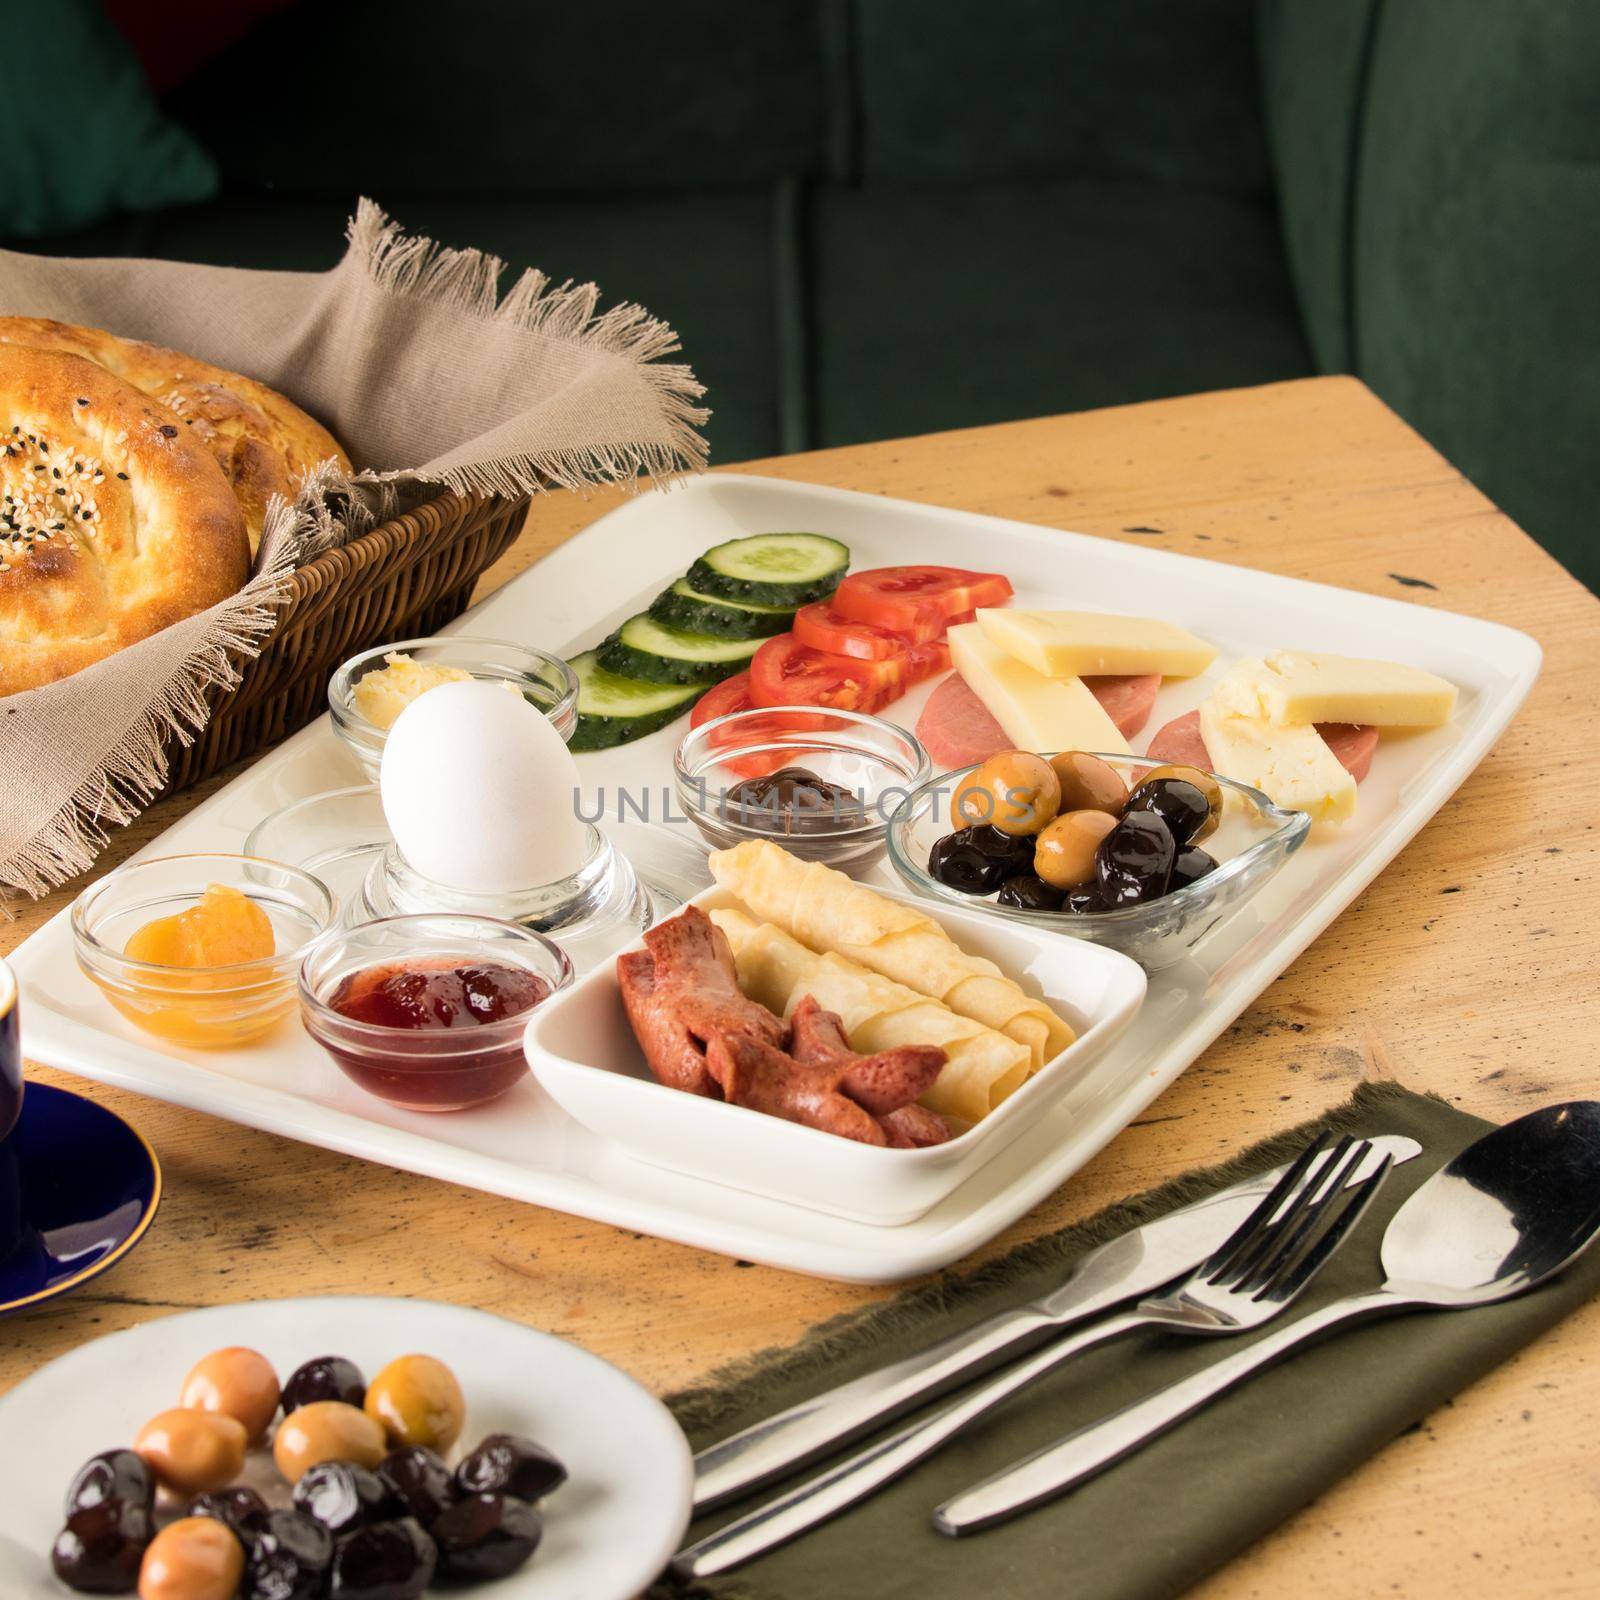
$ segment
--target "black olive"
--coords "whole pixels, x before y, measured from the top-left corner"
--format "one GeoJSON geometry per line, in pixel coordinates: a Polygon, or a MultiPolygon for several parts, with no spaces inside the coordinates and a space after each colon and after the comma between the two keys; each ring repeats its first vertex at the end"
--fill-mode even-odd
{"type": "Polygon", "coordinates": [[[247,1559],[240,1600],[316,1600],[323,1594],[335,1547],[329,1531],[318,1521],[300,1511],[272,1511],[252,1527],[246,1541],[247,1559]]]}
{"type": "Polygon", "coordinates": [[[361,1409],[365,1400],[366,1381],[359,1368],[343,1357],[323,1356],[305,1362],[292,1373],[282,1390],[282,1407],[285,1416],[306,1405],[318,1401],[340,1401],[361,1409]]]}
{"type": "Polygon", "coordinates": [[[1096,914],[1112,909],[1104,897],[1101,887],[1097,881],[1075,887],[1067,892],[1063,904],[1063,909],[1072,914],[1096,914]]]}
{"type": "Polygon", "coordinates": [[[92,1457],[81,1466],[70,1482],[65,1498],[63,1515],[69,1517],[77,1510],[86,1509],[113,1501],[125,1502],[149,1509],[153,1504],[155,1485],[153,1474],[140,1456],[128,1449],[113,1449],[92,1457]]]}
{"type": "Polygon", "coordinates": [[[340,1539],[335,1546],[328,1594],[331,1600],[417,1600],[431,1582],[437,1562],[437,1550],[433,1540],[414,1518],[405,1518],[370,1525],[340,1539]]]}
{"type": "Polygon", "coordinates": [[[1064,899],[1064,892],[1031,873],[1023,873],[1006,879],[997,896],[997,905],[1036,911],[1055,912],[1060,910],[1064,899]]]}
{"type": "Polygon", "coordinates": [[[498,1492],[532,1503],[551,1493],[567,1480],[565,1466],[550,1452],[529,1438],[498,1432],[487,1437],[456,1467],[456,1483],[463,1494],[498,1492]]]}
{"type": "Polygon", "coordinates": [[[407,1513],[428,1527],[454,1500],[456,1495],[455,1480],[441,1457],[433,1450],[420,1446],[406,1446],[392,1451],[377,1467],[378,1474],[407,1513]]]}
{"type": "Polygon", "coordinates": [[[1217,863],[1211,855],[1199,846],[1189,845],[1179,850],[1176,855],[1169,884],[1169,893],[1193,883],[1216,869],[1217,863]]]}
{"type": "Polygon", "coordinates": [[[1211,815],[1210,799],[1198,786],[1180,778],[1155,778],[1138,785],[1129,798],[1123,814],[1144,811],[1157,815],[1166,823],[1177,846],[1183,847],[1209,822],[1211,815]]]}
{"type": "Polygon", "coordinates": [[[519,1568],[536,1550],[542,1534],[542,1516],[533,1506],[514,1496],[497,1493],[474,1493],[460,1500],[439,1518],[432,1530],[439,1547],[440,1572],[459,1579],[478,1580],[499,1578],[519,1568]]]}
{"type": "Polygon", "coordinates": [[[149,1508],[118,1496],[71,1512],[52,1549],[51,1562],[56,1575],[72,1589],[91,1594],[122,1594],[134,1591],[144,1553],[155,1532],[149,1508]]]}
{"type": "Polygon", "coordinates": [[[318,1463],[307,1469],[296,1482],[292,1497],[294,1506],[337,1536],[369,1523],[386,1520],[404,1513],[388,1483],[373,1472],[353,1462],[331,1460],[318,1463]]]}
{"type": "Polygon", "coordinates": [[[1010,875],[1026,872],[1031,868],[1035,844],[1034,836],[1028,835],[1011,835],[990,824],[978,824],[962,830],[968,840],[984,855],[1004,863],[1010,875]]]}
{"type": "Polygon", "coordinates": [[[935,842],[929,852],[928,871],[936,880],[962,893],[976,895],[992,893],[1009,874],[1005,861],[984,854],[968,837],[971,830],[964,829],[942,837],[935,842]]]}
{"type": "Polygon", "coordinates": [[[1177,847],[1166,822],[1152,811],[1130,811],[1125,814],[1096,850],[1096,874],[1105,901],[1112,907],[1122,907],[1155,899],[1166,893],[1177,847]]]}
{"type": "Polygon", "coordinates": [[[259,1494],[246,1486],[236,1486],[198,1494],[189,1501],[185,1515],[192,1517],[208,1517],[221,1521],[239,1535],[248,1548],[248,1540],[243,1537],[262,1523],[267,1516],[268,1507],[259,1494]]]}

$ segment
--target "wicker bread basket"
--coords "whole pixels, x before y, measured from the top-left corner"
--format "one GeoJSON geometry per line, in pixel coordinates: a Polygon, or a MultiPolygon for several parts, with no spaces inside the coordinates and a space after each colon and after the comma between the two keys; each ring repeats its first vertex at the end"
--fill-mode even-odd
{"type": "Polygon", "coordinates": [[[188,746],[170,745],[167,794],[188,788],[241,759],[256,756],[316,718],[326,707],[326,686],[335,669],[353,654],[390,640],[429,634],[465,610],[478,577],[514,542],[526,514],[528,498],[474,497],[443,491],[434,498],[393,517],[341,547],[318,556],[295,571],[272,633],[258,657],[238,662],[242,679],[232,690],[216,693],[208,724],[188,746]]]}

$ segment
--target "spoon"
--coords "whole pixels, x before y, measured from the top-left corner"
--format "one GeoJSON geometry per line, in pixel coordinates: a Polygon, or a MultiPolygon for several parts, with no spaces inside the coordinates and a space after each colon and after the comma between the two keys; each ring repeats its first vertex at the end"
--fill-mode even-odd
{"type": "Polygon", "coordinates": [[[1349,1322],[1416,1309],[1453,1310],[1491,1304],[1522,1293],[1557,1273],[1591,1243],[1600,1227],[1600,1101],[1578,1101],[1542,1108],[1483,1136],[1428,1179],[1402,1206],[1387,1226],[1380,1253],[1386,1281],[1375,1291],[1347,1297],[1297,1319],[1187,1378],[1064,1438],[944,1503],[933,1514],[937,1530],[954,1537],[976,1532],[1061,1494],[1134,1452],[1246,1378],[1307,1342],[1349,1322]]]}

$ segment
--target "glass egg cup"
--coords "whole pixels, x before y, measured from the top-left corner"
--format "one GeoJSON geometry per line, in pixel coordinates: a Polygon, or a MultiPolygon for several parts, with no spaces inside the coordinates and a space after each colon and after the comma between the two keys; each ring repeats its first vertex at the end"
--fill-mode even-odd
{"type": "Polygon", "coordinates": [[[346,978],[378,966],[427,967],[495,964],[519,966],[543,981],[548,991],[538,1005],[573,984],[574,967],[561,947],[539,934],[497,918],[441,913],[383,917],[334,934],[308,952],[300,968],[298,987],[303,1023],[355,1085],[402,1109],[426,1112],[454,1111],[486,1103],[513,1088],[529,1070],[522,1041],[533,1007],[499,1020],[455,1028],[406,1028],[363,1022],[343,1015],[329,1004],[346,978]]]}
{"type": "Polygon", "coordinates": [[[674,756],[674,785],[679,806],[709,844],[721,850],[748,840],[772,840],[799,858],[839,867],[862,868],[882,857],[891,814],[931,778],[931,762],[916,736],[897,724],[864,713],[816,707],[775,707],[738,710],[693,728],[681,740],[674,756]],[[801,766],[856,797],[861,821],[829,827],[827,811],[810,812],[810,820],[824,824],[813,831],[785,831],[781,812],[761,806],[742,807],[729,794],[738,784],[786,766],[801,766]]]}
{"type": "Polygon", "coordinates": [[[380,645],[346,660],[329,680],[328,699],[333,727],[357,757],[369,778],[376,779],[388,730],[376,727],[355,708],[354,692],[362,677],[385,668],[388,654],[403,654],[419,664],[460,668],[479,681],[510,683],[545,714],[564,740],[569,742],[576,725],[578,685],[575,673],[564,659],[545,651],[504,640],[457,636],[403,640],[380,645]]]}
{"type": "MultiPolygon", "coordinates": [[[[1038,911],[999,905],[990,897],[967,894],[937,880],[928,870],[929,853],[935,841],[961,825],[952,816],[951,801],[959,785],[980,763],[931,777],[904,800],[887,822],[888,857],[900,879],[916,892],[942,902],[974,908],[1115,948],[1153,972],[1185,958],[1228,917],[1252,898],[1304,843],[1312,824],[1309,814],[1280,807],[1261,791],[1212,773],[1224,793],[1221,825],[1200,846],[1218,858],[1217,868],[1192,884],[1154,900],[1105,912],[1038,911]]],[[[1134,785],[1140,775],[1162,764],[1146,757],[1098,754],[1134,785]]]]}
{"type": "Polygon", "coordinates": [[[339,900],[319,878],[295,866],[242,854],[200,853],[142,860],[122,866],[86,888],[72,905],[71,921],[77,964],[122,1015],[140,1027],[174,1043],[203,1048],[232,1048],[267,1034],[295,1009],[296,976],[305,953],[337,923],[339,900]],[[215,967],[185,968],[130,958],[124,950],[133,934],[153,920],[178,914],[195,905],[213,883],[239,890],[265,913],[273,928],[276,949],[273,956],[215,967]]]}

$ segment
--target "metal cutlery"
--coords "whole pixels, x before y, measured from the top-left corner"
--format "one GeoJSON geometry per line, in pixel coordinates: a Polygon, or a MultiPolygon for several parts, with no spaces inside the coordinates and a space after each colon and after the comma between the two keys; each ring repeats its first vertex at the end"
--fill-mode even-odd
{"type": "Polygon", "coordinates": [[[1529,1290],[1559,1271],[1591,1243],[1600,1227],[1600,1102],[1584,1101],[1544,1108],[1485,1135],[1427,1180],[1396,1213],[1384,1234],[1380,1256],[1386,1280],[1376,1291],[1343,1298],[1267,1335],[1206,1368],[1041,1451],[939,1506],[934,1526],[953,1537],[976,1532],[1055,1497],[1131,1454],[1252,1374],[1346,1323],[1418,1309],[1454,1310],[1490,1304],[1529,1290]]]}
{"type": "MultiPolygon", "coordinates": [[[[695,1509],[705,1510],[840,1449],[875,1428],[1033,1348],[1055,1334],[1163,1286],[1186,1273],[1229,1237],[1289,1170],[1283,1165],[1167,1214],[1115,1238],[1084,1256],[1059,1288],[1025,1305],[999,1314],[894,1363],[785,1410],[701,1451],[695,1459],[695,1509]]],[[[1385,1156],[1397,1164],[1412,1160],[1422,1148],[1414,1139],[1382,1134],[1371,1140],[1372,1152],[1357,1177],[1365,1177],[1385,1156]]],[[[1324,1151],[1309,1170],[1315,1173],[1328,1158],[1324,1151]]]]}
{"type": "Polygon", "coordinates": [[[1359,1218],[1392,1164],[1387,1156],[1363,1174],[1373,1147],[1347,1136],[1324,1159],[1326,1135],[1305,1150],[1230,1237],[1169,1293],[1052,1343],[936,1413],[888,1436],[680,1551],[671,1565],[682,1576],[704,1577],[733,1568],[801,1534],[888,1483],[994,1407],[1082,1351],[1139,1329],[1156,1326],[1189,1333],[1214,1334],[1238,1332],[1271,1319],[1303,1288],[1359,1218]]]}

